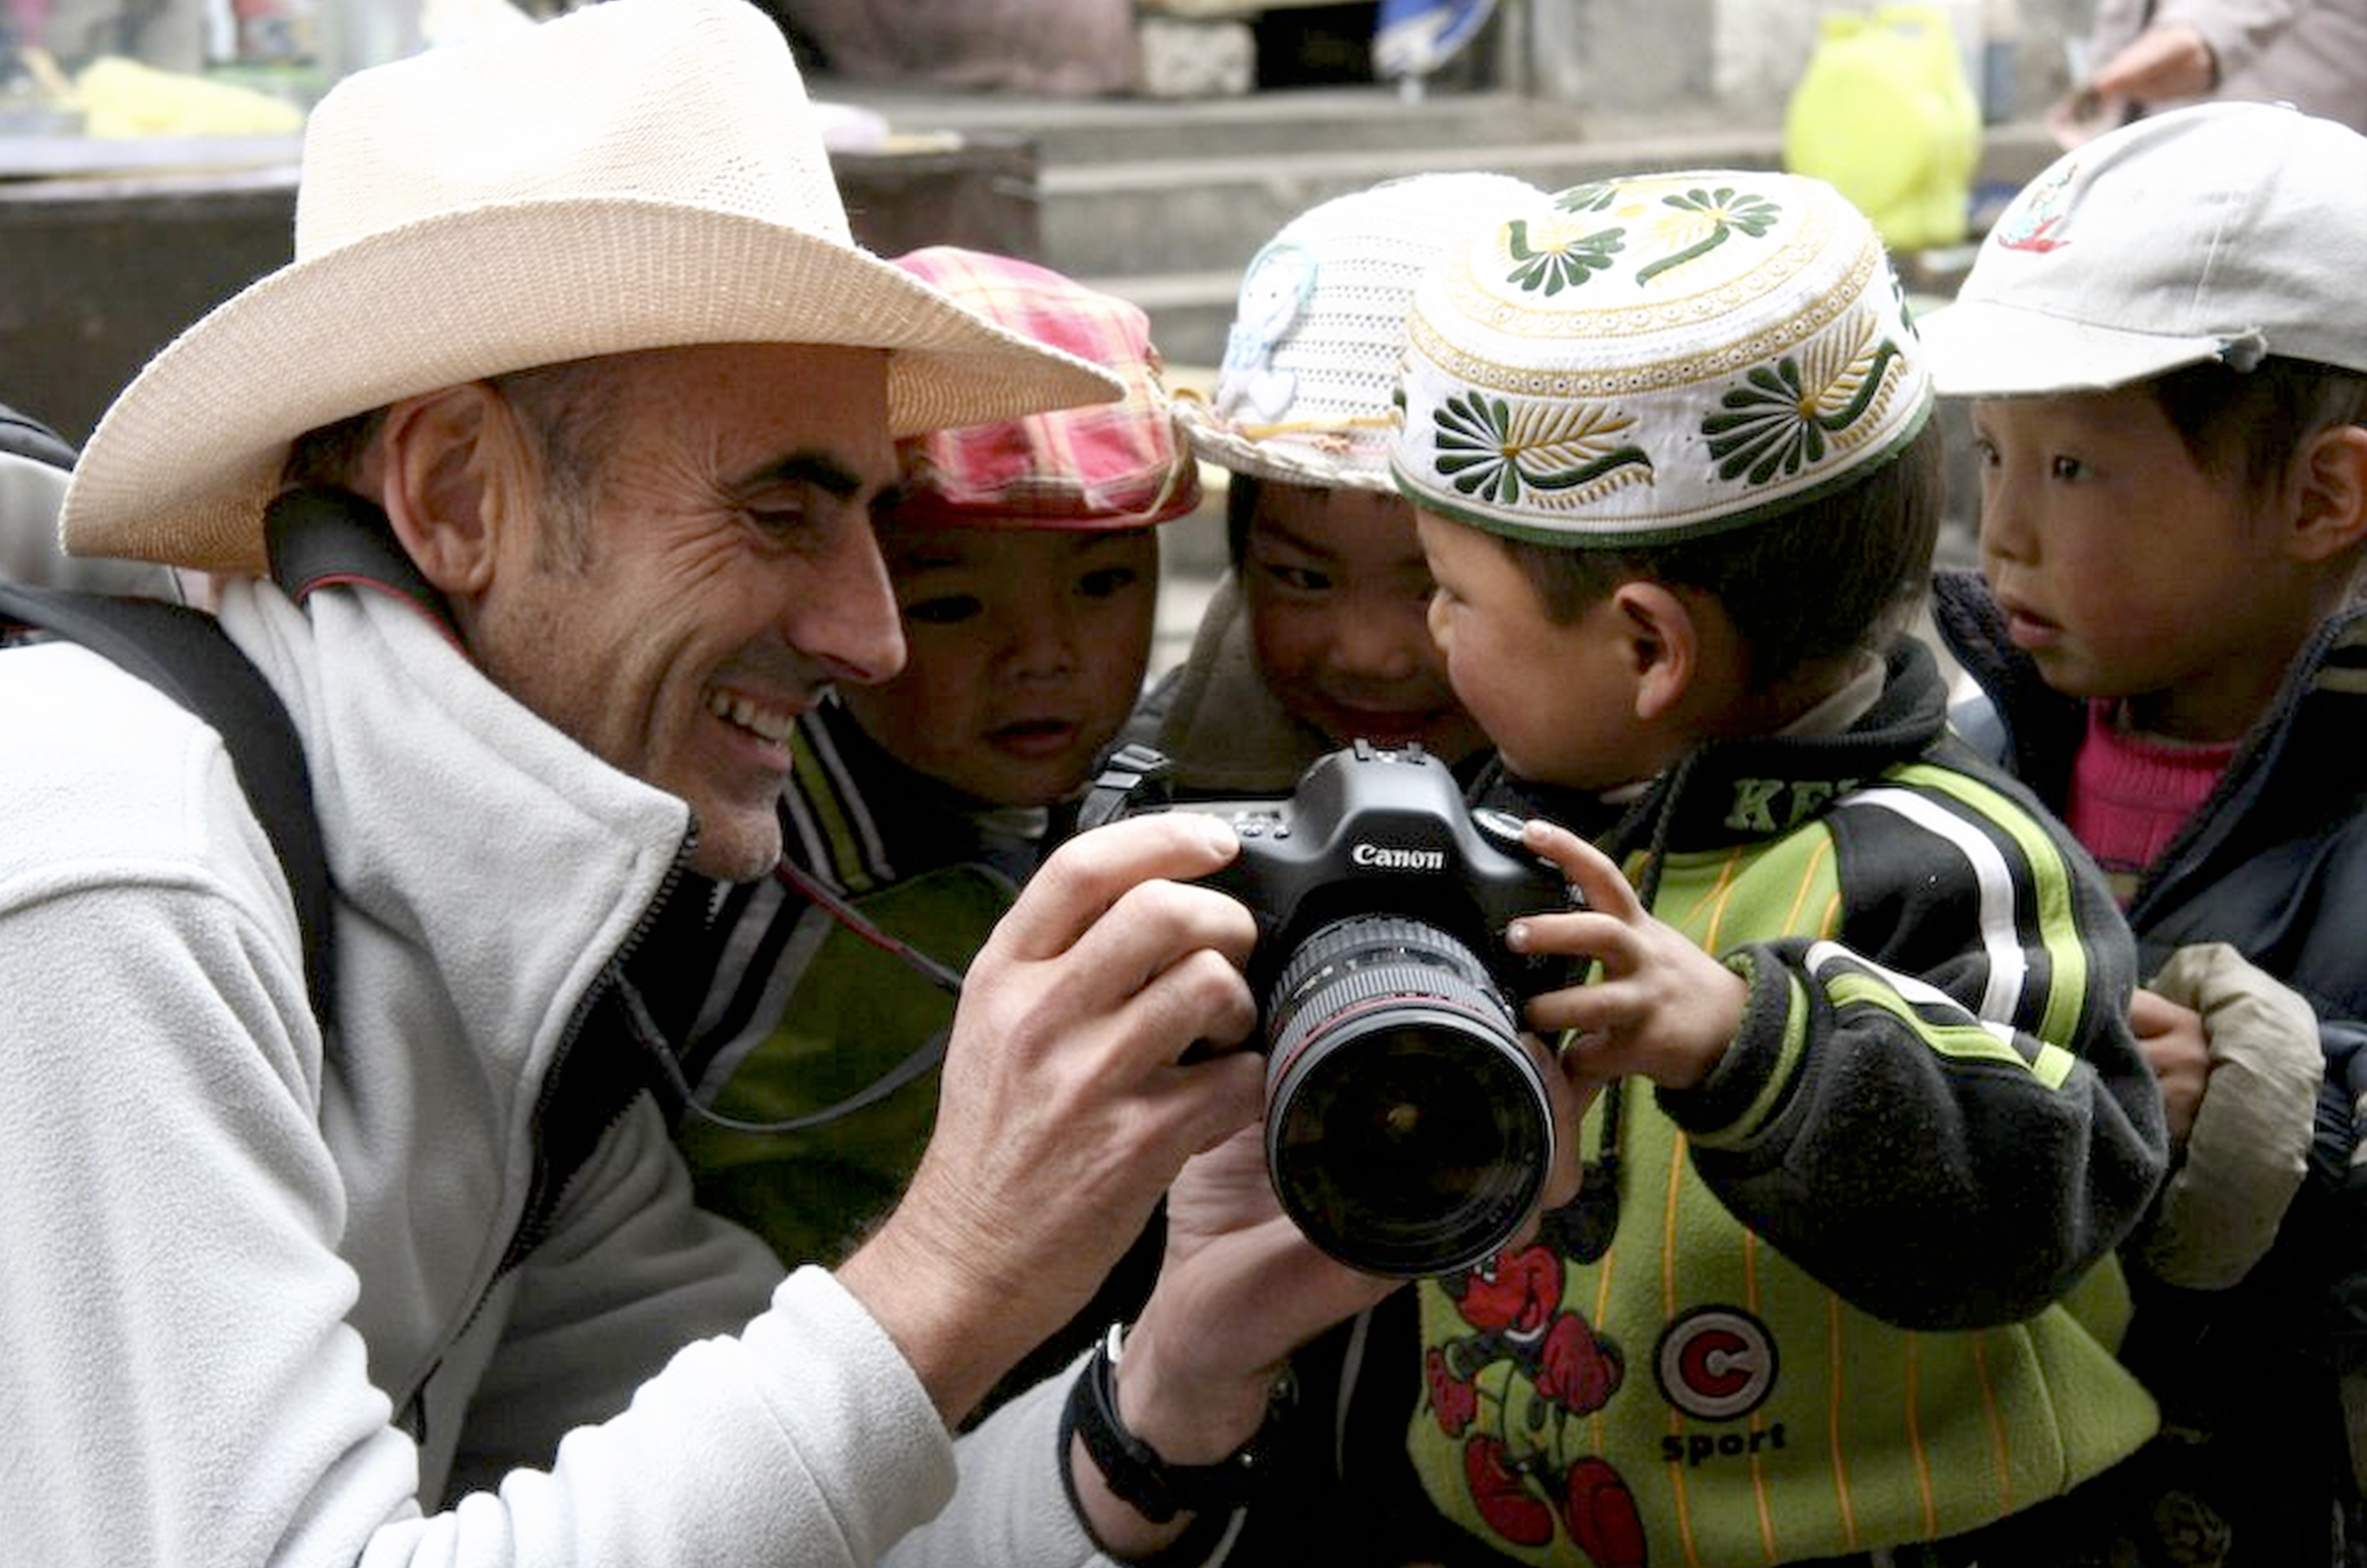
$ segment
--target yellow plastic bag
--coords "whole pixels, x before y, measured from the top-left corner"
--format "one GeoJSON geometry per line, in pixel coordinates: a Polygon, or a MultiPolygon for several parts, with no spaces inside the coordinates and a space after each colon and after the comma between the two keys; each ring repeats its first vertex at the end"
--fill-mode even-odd
{"type": "Polygon", "coordinates": [[[1980,150],[1980,115],[1945,14],[1930,5],[1886,5],[1868,15],[1836,13],[1822,19],[1820,41],[1788,103],[1783,132],[1786,169],[1828,180],[1865,212],[1894,251],[1957,245],[1967,239],[1970,187],[1980,150]]]}
{"type": "Polygon", "coordinates": [[[75,79],[75,98],[85,116],[85,132],[93,137],[214,136],[260,136],[296,132],[304,126],[304,111],[291,103],[249,88],[156,68],[122,56],[103,56],[93,60],[75,79]]]}

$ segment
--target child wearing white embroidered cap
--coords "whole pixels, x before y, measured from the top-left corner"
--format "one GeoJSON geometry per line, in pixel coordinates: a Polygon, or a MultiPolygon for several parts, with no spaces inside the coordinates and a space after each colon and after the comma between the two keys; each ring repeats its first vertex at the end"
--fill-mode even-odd
{"type": "Polygon", "coordinates": [[[2041,175],[2002,215],[1956,301],[1926,322],[1934,374],[1942,392],[1970,397],[1981,470],[1980,569],[1940,579],[1934,621],[1982,695],[1962,714],[2063,818],[2112,878],[2140,943],[2137,1029],[2163,1084],[2180,1162],[2138,1251],[2139,1308],[2125,1351],[2180,1428],[2178,1506],[2239,1565],[2367,1561],[2367,1513],[2359,1487],[2367,1405],[2367,1231],[2349,1176],[2359,1156],[2352,1109],[2367,1057],[2367,973],[2354,936],[2367,912],[2367,787],[2354,761],[2367,623],[2353,588],[2367,537],[2367,323],[2354,299],[2367,253],[2367,137],[2274,105],[2217,104],[2153,116],[2090,142],[2041,175]]]}
{"type": "Polygon", "coordinates": [[[2123,1020],[2132,956],[2101,881],[2016,788],[1949,741],[1942,678],[1901,615],[1927,575],[1938,510],[1930,384],[1887,257],[1868,221],[1823,182],[1766,172],[1704,171],[1605,180],[1460,236],[1414,289],[1393,463],[1438,585],[1430,617],[1456,689],[1499,749],[1474,798],[1530,819],[1526,843],[1564,870],[1585,906],[1514,921],[1514,949],[1590,961],[1591,981],[1534,1000],[1526,1018],[1593,1096],[1574,1136],[1588,1156],[1578,1198],[1481,1268],[1419,1283],[1356,1331],[1318,1343],[1297,1370],[1340,1416],[1315,1465],[1337,1492],[1294,1491],[1318,1541],[1367,1533],[1401,1559],[1570,1564],[1888,1562],[1905,1544],[1938,1542],[1933,1561],[2069,1564],[2075,1548],[2125,1533],[2107,1475],[2154,1432],[2153,1404],[2111,1354],[2120,1283],[2111,1250],[2143,1210],[2164,1164],[2158,1100],[2123,1020]]]}

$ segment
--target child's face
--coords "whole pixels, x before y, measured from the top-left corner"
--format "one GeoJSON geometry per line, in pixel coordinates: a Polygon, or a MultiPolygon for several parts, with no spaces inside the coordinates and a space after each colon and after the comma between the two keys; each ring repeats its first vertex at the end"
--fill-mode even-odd
{"type": "Polygon", "coordinates": [[[2296,643],[2295,572],[2275,541],[2269,520],[2236,475],[2217,476],[2200,467],[2153,396],[2139,388],[2105,392],[1980,401],[1972,409],[1982,492],[1979,545],[1982,570],[2007,617],[2008,637],[2035,660],[2046,683],[2073,696],[2134,699],[2134,721],[2155,733],[2200,740],[2240,736],[2273,691],[2296,643]]]}
{"type": "Polygon", "coordinates": [[[1628,642],[1609,621],[1619,612],[1612,600],[1600,601],[1571,624],[1550,619],[1535,587],[1493,536],[1422,510],[1415,512],[1419,540],[1437,585],[1429,612],[1430,629],[1444,655],[1453,687],[1515,775],[1539,782],[1587,789],[1609,789],[1650,775],[1662,762],[1636,720],[1632,677],[1620,657],[1628,642]]]}
{"type": "Polygon", "coordinates": [[[1425,620],[1431,581],[1412,529],[1410,506],[1395,494],[1354,489],[1323,489],[1265,481],[1246,540],[1240,575],[1256,660],[1265,683],[1288,712],[1342,746],[1360,738],[1394,746],[1415,741],[1452,763],[1484,744],[1478,728],[1456,700],[1425,620]]]}
{"type": "Polygon", "coordinates": [[[1159,551],[1151,530],[1094,531],[890,525],[882,529],[882,543],[900,610],[909,657],[898,676],[876,685],[841,687],[841,698],[868,734],[907,766],[979,800],[997,806],[1046,806],[1075,790],[1129,712],[1140,689],[1153,631],[1159,551]]]}

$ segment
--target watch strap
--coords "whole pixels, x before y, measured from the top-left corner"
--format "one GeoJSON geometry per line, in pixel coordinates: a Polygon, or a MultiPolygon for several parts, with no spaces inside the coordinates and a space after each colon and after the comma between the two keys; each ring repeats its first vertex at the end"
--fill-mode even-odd
{"type": "MultiPolygon", "coordinates": [[[[1118,1414],[1114,1370],[1122,1350],[1122,1329],[1114,1324],[1082,1367],[1063,1411],[1062,1429],[1082,1440],[1112,1492],[1153,1523],[1168,1523],[1182,1513],[1226,1514],[1247,1504],[1262,1484],[1270,1466],[1279,1406],[1288,1402],[1287,1377],[1257,1433],[1227,1458],[1208,1464],[1172,1464],[1124,1426],[1118,1414]]],[[[1065,1465],[1068,1447],[1064,1437],[1061,1450],[1065,1465]]]]}

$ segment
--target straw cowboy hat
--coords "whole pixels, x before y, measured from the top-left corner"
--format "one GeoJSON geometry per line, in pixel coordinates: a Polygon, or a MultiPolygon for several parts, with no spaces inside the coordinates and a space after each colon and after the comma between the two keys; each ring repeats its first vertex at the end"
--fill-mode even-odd
{"type": "Polygon", "coordinates": [[[723,342],[779,342],[888,349],[892,435],[1111,399],[1122,389],[1104,372],[989,323],[853,243],[806,91],[778,27],[747,0],[610,0],[484,42],[451,45],[346,78],[313,111],[306,136],[292,262],[246,288],[168,345],[123,391],[89,441],[65,499],[60,532],[67,550],[248,574],[264,570],[260,519],[292,441],[308,430],[422,392],[531,366],[659,347],[723,342]]]}

